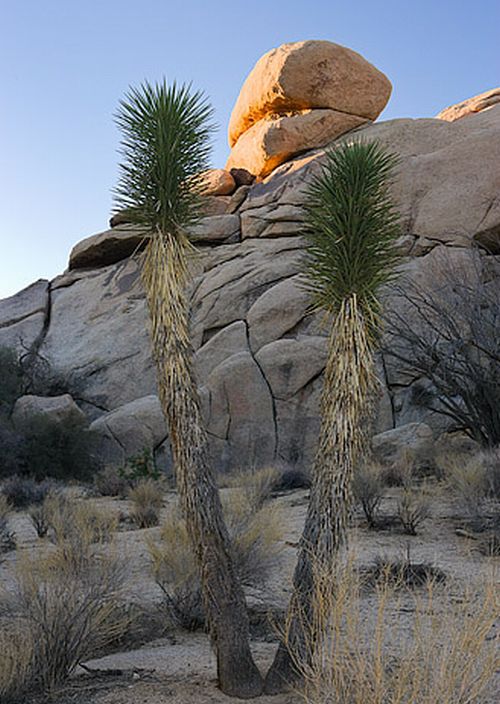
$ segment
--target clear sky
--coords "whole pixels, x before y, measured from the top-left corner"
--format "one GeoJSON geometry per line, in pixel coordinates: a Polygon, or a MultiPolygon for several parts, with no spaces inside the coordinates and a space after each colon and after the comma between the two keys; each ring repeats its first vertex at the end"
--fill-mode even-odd
{"type": "Polygon", "coordinates": [[[129,85],[163,77],[191,82],[210,96],[220,128],[214,144],[213,166],[223,166],[228,152],[226,130],[231,109],[245,76],[262,53],[282,43],[307,39],[327,39],[353,48],[384,72],[393,83],[393,95],[381,118],[434,116],[443,107],[500,85],[499,0],[416,0],[409,2],[366,0],[347,1],[321,0],[99,0],[0,0],[0,298],[10,295],[38,278],[51,278],[65,269],[70,248],[80,239],[106,229],[112,203],[111,190],[116,180],[118,136],[112,117],[119,100],[129,85]]]}

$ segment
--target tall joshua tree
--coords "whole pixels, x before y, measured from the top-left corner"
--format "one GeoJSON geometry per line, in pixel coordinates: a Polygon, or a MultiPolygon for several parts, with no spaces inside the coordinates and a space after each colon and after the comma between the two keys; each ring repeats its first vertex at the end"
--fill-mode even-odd
{"type": "Polygon", "coordinates": [[[224,522],[219,495],[208,463],[207,438],[203,425],[192,363],[192,350],[189,331],[189,303],[187,294],[189,257],[193,250],[186,233],[186,228],[199,217],[201,180],[199,174],[207,168],[210,145],[212,110],[202,93],[191,91],[189,86],[168,85],[164,82],[154,85],[146,83],[130,91],[121,102],[115,121],[122,132],[120,178],[114,195],[118,208],[125,209],[130,219],[143,229],[146,245],[142,261],[142,277],[149,309],[153,353],[156,364],[160,399],[168,428],[181,504],[199,566],[208,623],[217,658],[219,685],[226,694],[244,697],[256,696],[262,689],[261,677],[252,659],[248,638],[248,619],[243,591],[237,579],[232,562],[229,538],[224,522]]]}
{"type": "Polygon", "coordinates": [[[346,542],[353,471],[365,448],[370,415],[377,386],[374,357],[381,329],[380,289],[391,277],[396,259],[395,240],[399,233],[398,217],[391,202],[388,188],[395,158],[373,143],[346,143],[327,153],[324,168],[312,181],[305,196],[305,233],[307,244],[305,279],[315,310],[323,311],[330,323],[329,348],[320,407],[321,421],[318,445],[313,465],[311,495],[294,578],[294,589],[289,608],[287,635],[281,644],[266,679],[266,692],[278,692],[301,677],[301,668],[313,654],[317,630],[326,627],[314,606],[321,597],[321,589],[334,589],[335,558],[346,542]]]}

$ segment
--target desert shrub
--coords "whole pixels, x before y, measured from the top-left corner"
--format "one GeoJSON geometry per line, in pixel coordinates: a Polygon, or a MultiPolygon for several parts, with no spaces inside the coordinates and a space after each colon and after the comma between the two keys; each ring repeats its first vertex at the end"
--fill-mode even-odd
{"type": "Polygon", "coordinates": [[[500,454],[498,450],[479,452],[472,457],[462,457],[457,455],[441,456],[438,461],[443,470],[447,484],[455,496],[459,510],[464,514],[466,521],[472,529],[480,531],[487,528],[496,510],[498,514],[498,501],[500,494],[500,454]]]}
{"type": "Polygon", "coordinates": [[[383,482],[386,486],[393,487],[406,486],[411,484],[414,478],[416,471],[416,460],[413,452],[406,447],[390,464],[386,465],[381,469],[383,482]]]}
{"type": "Polygon", "coordinates": [[[9,529],[9,515],[11,511],[11,505],[6,498],[6,497],[0,494],[0,555],[15,549],[16,547],[16,542],[14,534],[9,529]]]}
{"type": "MultiPolygon", "coordinates": [[[[169,618],[175,623],[190,631],[204,625],[204,614],[198,570],[185,523],[178,510],[174,510],[168,516],[161,529],[159,542],[149,541],[148,546],[152,562],[153,575],[164,596],[163,603],[169,618]]],[[[223,500],[224,514],[233,545],[235,568],[242,583],[255,585],[264,582],[279,553],[279,541],[281,536],[280,517],[276,509],[266,505],[257,510],[249,504],[245,492],[239,488],[228,491],[223,500]]]]}
{"type": "Polygon", "coordinates": [[[500,556],[500,530],[496,529],[498,530],[494,530],[488,534],[482,536],[478,543],[478,549],[480,553],[488,557],[496,557],[500,556]]]}
{"type": "Polygon", "coordinates": [[[163,605],[170,620],[176,624],[188,630],[194,630],[204,625],[204,616],[201,589],[195,557],[192,552],[186,525],[178,510],[174,510],[167,518],[161,527],[160,542],[149,541],[148,548],[152,562],[153,576],[163,595],[163,605]]]}
{"type": "Polygon", "coordinates": [[[289,491],[299,489],[306,489],[310,488],[310,477],[306,472],[297,468],[286,469],[280,473],[280,475],[274,486],[274,491],[289,491]]]}
{"type": "Polygon", "coordinates": [[[393,559],[380,556],[377,556],[372,566],[361,570],[362,582],[368,586],[379,586],[382,584],[389,583],[395,588],[406,587],[413,588],[422,587],[431,584],[436,584],[445,582],[446,576],[444,572],[439,568],[428,562],[413,562],[408,554],[407,556],[399,559],[393,559]]]}
{"type": "Polygon", "coordinates": [[[131,486],[130,482],[119,469],[109,464],[96,472],[93,478],[93,485],[96,492],[102,496],[109,496],[125,498],[131,486]]]}
{"type": "Polygon", "coordinates": [[[403,487],[402,494],[399,498],[397,504],[397,515],[400,522],[405,533],[412,535],[417,535],[417,531],[429,516],[430,511],[429,500],[425,488],[416,488],[407,485],[403,487]]]}
{"type": "Polygon", "coordinates": [[[96,544],[96,513],[81,503],[66,503],[65,525],[70,523],[69,515],[72,510],[73,532],[57,531],[54,550],[47,556],[25,554],[19,562],[15,577],[15,585],[9,596],[5,596],[1,605],[4,617],[11,628],[24,634],[36,645],[31,654],[29,666],[32,685],[46,691],[52,691],[72,674],[79,663],[97,654],[107,644],[115,640],[126,628],[121,601],[125,572],[123,558],[119,557],[111,544],[96,544]]]}
{"type": "Polygon", "coordinates": [[[366,462],[356,469],[353,479],[353,493],[354,499],[362,508],[369,527],[372,528],[376,527],[378,510],[384,494],[383,469],[381,466],[372,462],[366,462]]]}
{"type": "Polygon", "coordinates": [[[160,513],[163,503],[163,492],[162,488],[158,482],[150,479],[141,481],[135,486],[129,490],[128,497],[132,505],[130,516],[138,528],[148,528],[158,525],[159,521],[160,513]]]}
{"type": "Polygon", "coordinates": [[[161,471],[157,468],[154,454],[150,448],[144,448],[140,453],[129,458],[119,470],[119,474],[132,485],[142,480],[150,480],[157,481],[161,479],[162,475],[161,471]]]}
{"type": "Polygon", "coordinates": [[[389,305],[386,309],[386,333],[385,354],[393,358],[401,372],[420,379],[420,385],[430,391],[423,400],[429,410],[442,415],[451,428],[463,431],[485,448],[500,444],[500,418],[498,412],[500,404],[500,338],[498,331],[500,316],[500,287],[492,282],[492,273],[486,257],[478,250],[472,251],[461,261],[441,250],[429,265],[425,287],[418,277],[400,277],[389,294],[397,297],[398,305],[389,305]]]}
{"type": "MultiPolygon", "coordinates": [[[[464,704],[482,701],[481,697],[492,684],[499,664],[498,637],[494,633],[494,624],[500,613],[499,595],[493,580],[485,580],[462,591],[461,598],[457,599],[457,586],[447,582],[439,586],[432,580],[425,585],[424,592],[396,592],[390,580],[382,580],[367,602],[360,576],[350,563],[338,569],[333,590],[330,572],[318,577],[311,618],[302,618],[306,633],[306,646],[303,659],[296,660],[295,665],[302,678],[302,694],[306,704],[329,704],[333,702],[359,704],[435,704],[441,702],[464,704]],[[435,600],[438,590],[440,597],[439,608],[435,600]]],[[[287,620],[282,635],[285,642],[290,638],[289,626],[291,621],[287,620]]]]}
{"type": "Polygon", "coordinates": [[[500,501],[500,446],[489,450],[485,450],[480,454],[483,465],[485,474],[486,489],[488,496],[496,501],[500,501]]]}
{"type": "Polygon", "coordinates": [[[23,437],[13,426],[9,418],[5,417],[0,412],[0,478],[8,477],[16,473],[23,464],[23,437]]]}
{"type": "Polygon", "coordinates": [[[32,524],[36,531],[38,537],[42,538],[46,537],[50,529],[53,510],[53,498],[55,495],[49,493],[41,504],[34,504],[28,507],[28,515],[32,524]]]}
{"type": "Polygon", "coordinates": [[[225,521],[231,538],[233,550],[233,561],[241,583],[248,585],[258,585],[264,582],[276,561],[279,550],[279,541],[282,535],[281,520],[281,515],[277,508],[265,505],[258,508],[248,501],[248,492],[239,490],[235,490],[226,493],[222,498],[225,521]]]}
{"type": "Polygon", "coordinates": [[[31,419],[23,429],[23,443],[24,473],[40,480],[50,477],[62,480],[75,479],[83,481],[88,480],[96,470],[95,461],[93,457],[93,435],[86,427],[83,421],[70,419],[63,421],[53,419],[40,415],[31,419]]]}
{"type": "Polygon", "coordinates": [[[3,481],[1,486],[0,493],[5,496],[15,509],[23,509],[31,505],[41,504],[49,493],[54,493],[58,490],[58,486],[54,481],[46,480],[38,482],[31,478],[14,475],[3,481]]]}
{"type": "Polygon", "coordinates": [[[68,565],[75,560],[83,564],[88,561],[96,545],[103,545],[111,542],[113,534],[116,529],[116,519],[84,500],[67,499],[63,494],[48,495],[44,502],[49,528],[48,534],[51,541],[56,547],[58,552],[65,558],[68,565]]]}
{"type": "Polygon", "coordinates": [[[15,402],[23,393],[23,370],[17,354],[14,350],[4,347],[0,347],[0,415],[9,415],[15,402]]]}

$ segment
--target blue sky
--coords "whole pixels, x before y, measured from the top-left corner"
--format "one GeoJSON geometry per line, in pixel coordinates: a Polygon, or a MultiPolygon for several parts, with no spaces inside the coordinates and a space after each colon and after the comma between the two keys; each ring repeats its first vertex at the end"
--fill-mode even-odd
{"type": "Polygon", "coordinates": [[[106,228],[112,203],[111,190],[116,180],[118,136],[112,117],[119,100],[130,85],[166,77],[191,82],[210,96],[220,128],[214,144],[214,166],[223,166],[228,152],[226,130],[230,112],[246,74],[262,54],[281,43],[306,39],[327,39],[353,48],[387,74],[393,85],[393,95],[381,118],[434,116],[441,108],[499,85],[500,54],[499,49],[500,3],[496,0],[479,0],[475,2],[443,0],[407,2],[364,0],[354,2],[279,0],[226,1],[176,0],[100,0],[0,0],[0,183],[1,217],[0,298],[10,295],[39,277],[50,278],[64,270],[70,248],[81,239],[106,228]]]}

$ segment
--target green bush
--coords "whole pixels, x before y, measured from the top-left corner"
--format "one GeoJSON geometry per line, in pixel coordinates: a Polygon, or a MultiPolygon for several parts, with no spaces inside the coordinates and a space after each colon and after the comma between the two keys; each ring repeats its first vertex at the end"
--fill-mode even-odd
{"type": "Polygon", "coordinates": [[[148,448],[144,448],[140,453],[127,459],[123,467],[120,468],[119,473],[129,484],[131,487],[143,480],[151,480],[156,481],[160,479],[162,475],[161,471],[157,468],[155,459],[152,450],[148,448]]]}
{"type": "Polygon", "coordinates": [[[24,429],[23,434],[23,472],[37,480],[41,480],[50,477],[61,480],[75,479],[83,481],[90,479],[96,468],[96,462],[92,455],[94,440],[93,435],[86,428],[83,422],[75,420],[56,421],[45,416],[39,415],[31,419],[24,429]]]}
{"type": "Polygon", "coordinates": [[[17,355],[12,349],[4,347],[0,347],[0,414],[5,415],[9,415],[15,402],[23,393],[23,370],[17,355]]]}

